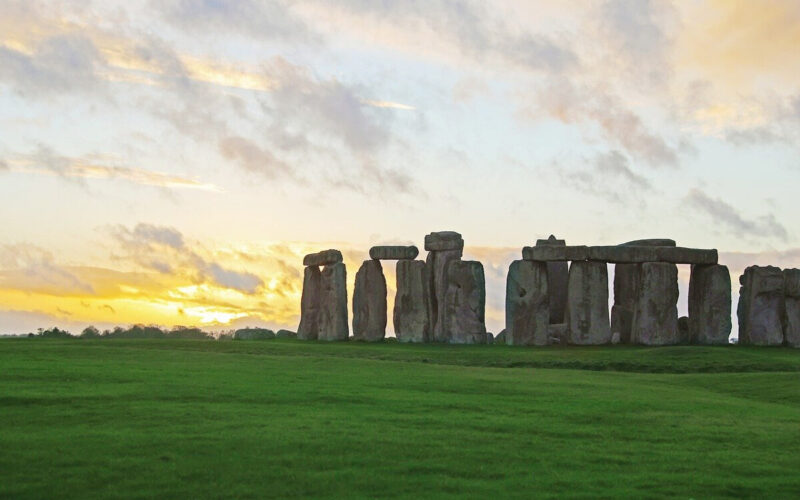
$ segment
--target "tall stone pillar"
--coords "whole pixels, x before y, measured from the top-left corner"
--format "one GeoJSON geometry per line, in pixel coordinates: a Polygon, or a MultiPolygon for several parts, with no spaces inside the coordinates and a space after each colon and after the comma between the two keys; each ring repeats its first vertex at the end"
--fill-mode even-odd
{"type": "Polygon", "coordinates": [[[641,264],[639,283],[637,287],[638,295],[632,323],[631,343],[649,345],[673,345],[679,343],[677,305],[678,295],[677,268],[675,264],[660,262],[649,262],[641,264]]]}
{"type": "Polygon", "coordinates": [[[309,266],[304,269],[304,277],[301,302],[301,317],[297,332],[297,338],[303,340],[317,340],[319,329],[320,297],[321,288],[321,274],[318,266],[309,266]]]}
{"type": "MultiPolygon", "coordinates": [[[[614,300],[611,312],[611,332],[620,334],[620,342],[626,344],[631,342],[631,333],[634,313],[636,306],[638,294],[637,288],[639,283],[641,271],[641,264],[616,264],[614,272],[614,300]]],[[[676,247],[676,241],[669,239],[659,238],[657,239],[645,239],[632,241],[619,245],[622,246],[669,247],[676,247]]]]}
{"type": "Polygon", "coordinates": [[[432,333],[432,340],[438,342],[450,342],[445,325],[446,321],[446,310],[444,306],[445,297],[447,290],[448,267],[451,262],[460,261],[463,254],[464,241],[459,233],[448,231],[430,233],[425,236],[425,249],[429,251],[426,261],[425,271],[428,290],[428,298],[429,322],[432,333]]]}
{"type": "Polygon", "coordinates": [[[745,269],[744,273],[740,278],[740,296],[737,311],[739,326],[739,343],[765,346],[782,345],[784,339],[783,332],[782,318],[784,311],[784,276],[779,268],[771,266],[762,267],[758,266],[751,266],[745,269]]]}
{"type": "Polygon", "coordinates": [[[486,343],[485,312],[485,278],[482,263],[475,261],[451,261],[447,267],[447,288],[443,305],[444,313],[441,317],[443,322],[443,333],[450,343],[461,344],[471,344],[486,343]]]}
{"type": "Polygon", "coordinates": [[[396,338],[401,342],[411,342],[420,343],[430,341],[430,325],[429,320],[427,290],[425,279],[425,262],[418,260],[399,260],[396,265],[396,273],[397,289],[394,306],[393,319],[396,338]]]}
{"type": "Polygon", "coordinates": [[[690,344],[711,344],[724,345],[728,343],[732,327],[731,316],[731,283],[730,274],[726,266],[717,264],[711,265],[692,265],[691,272],[688,301],[689,317],[688,316],[690,344]]]}
{"type": "Polygon", "coordinates": [[[580,345],[597,345],[610,343],[611,339],[608,306],[608,279],[607,264],[603,262],[581,261],[573,261],[570,266],[568,284],[568,295],[566,309],[568,343],[580,345]]]}
{"type": "MultiPolygon", "coordinates": [[[[547,274],[549,301],[549,323],[554,324],[560,324],[565,322],[565,313],[567,298],[568,270],[568,261],[547,261],[547,274]]],[[[565,240],[561,239],[557,239],[553,234],[547,239],[538,239],[535,246],[566,246],[565,240]]]]}
{"type": "Polygon", "coordinates": [[[794,347],[800,347],[800,269],[787,269],[783,271],[784,277],[784,287],[785,310],[783,326],[784,338],[787,345],[794,347]]]}
{"type": "Polygon", "coordinates": [[[380,260],[371,260],[365,260],[356,274],[353,297],[353,334],[355,340],[374,341],[384,340],[385,336],[387,317],[387,287],[380,260]]]}
{"type": "Polygon", "coordinates": [[[348,340],[349,335],[346,281],[346,269],[344,263],[338,263],[326,265],[321,272],[319,330],[319,340],[348,340]]]}
{"type": "Polygon", "coordinates": [[[524,260],[516,260],[510,264],[506,287],[505,342],[510,345],[545,345],[549,344],[548,325],[552,317],[552,310],[549,305],[549,263],[524,260]]]}

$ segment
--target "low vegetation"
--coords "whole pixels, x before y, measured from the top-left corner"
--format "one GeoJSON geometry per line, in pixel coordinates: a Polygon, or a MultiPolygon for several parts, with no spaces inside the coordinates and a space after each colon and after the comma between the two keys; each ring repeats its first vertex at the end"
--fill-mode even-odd
{"type": "Polygon", "coordinates": [[[303,342],[279,337],[268,342],[214,342],[161,338],[145,340],[9,340],[0,342],[0,497],[18,498],[155,497],[496,497],[726,497],[797,498],[800,488],[800,350],[735,346],[643,348],[638,347],[548,348],[303,342]]]}

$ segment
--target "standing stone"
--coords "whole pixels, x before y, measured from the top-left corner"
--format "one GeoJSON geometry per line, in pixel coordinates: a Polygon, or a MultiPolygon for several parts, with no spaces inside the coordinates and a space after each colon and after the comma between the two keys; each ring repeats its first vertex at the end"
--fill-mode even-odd
{"type": "Polygon", "coordinates": [[[505,345],[506,343],[506,335],[507,331],[508,330],[504,329],[496,335],[494,339],[494,344],[505,345]]]}
{"type": "Polygon", "coordinates": [[[319,340],[347,340],[349,335],[347,301],[346,278],[346,269],[344,263],[335,263],[324,267],[321,273],[320,300],[319,327],[319,340]]]}
{"type": "Polygon", "coordinates": [[[729,270],[726,266],[717,264],[711,265],[692,265],[689,287],[688,307],[689,311],[689,327],[690,343],[695,344],[711,344],[726,345],[732,328],[731,315],[731,283],[729,270]]]}
{"type": "Polygon", "coordinates": [[[319,331],[319,324],[321,285],[321,274],[319,268],[315,266],[305,267],[301,303],[301,317],[297,332],[298,339],[305,340],[317,340],[319,331]]]}
{"type": "Polygon", "coordinates": [[[426,262],[425,268],[428,284],[428,310],[430,317],[429,322],[431,326],[432,336],[432,340],[436,342],[449,342],[444,326],[445,320],[444,298],[447,290],[447,271],[448,265],[452,262],[460,262],[463,252],[462,250],[447,250],[445,251],[435,251],[429,252],[426,262]]]}
{"type": "Polygon", "coordinates": [[[765,346],[772,345],[782,345],[784,339],[782,320],[784,305],[784,276],[779,268],[771,266],[762,267],[758,266],[751,266],[745,269],[744,273],[740,278],[740,296],[737,311],[739,326],[739,343],[765,346]]]}
{"type": "Polygon", "coordinates": [[[443,305],[443,330],[449,342],[459,344],[477,344],[486,342],[485,313],[485,280],[483,267],[481,263],[476,261],[451,261],[447,267],[447,288],[443,305]]]}
{"type": "Polygon", "coordinates": [[[783,325],[784,337],[786,344],[792,347],[800,347],[800,269],[787,269],[783,271],[784,277],[785,312],[783,325]]]}
{"type": "Polygon", "coordinates": [[[641,265],[639,282],[637,287],[638,295],[632,321],[631,342],[636,344],[653,345],[673,345],[679,343],[677,304],[678,296],[677,265],[669,263],[645,263],[641,265]]]}
{"type": "Polygon", "coordinates": [[[387,287],[380,260],[365,260],[356,274],[353,296],[353,335],[356,340],[373,341],[383,340],[385,336],[387,320],[387,287]]]}
{"type": "Polygon", "coordinates": [[[611,331],[619,334],[620,339],[620,343],[627,344],[631,343],[631,331],[633,316],[636,304],[637,290],[640,273],[641,264],[616,264],[614,276],[614,301],[611,312],[611,331]]]}
{"type": "MultiPolygon", "coordinates": [[[[559,324],[564,322],[564,316],[567,298],[568,268],[568,263],[565,261],[552,261],[547,263],[547,273],[549,300],[549,322],[552,324],[559,324]]],[[[536,247],[547,246],[566,246],[565,240],[556,239],[553,234],[546,240],[537,240],[536,247]]]]}
{"type": "Polygon", "coordinates": [[[581,345],[596,345],[609,343],[611,339],[608,308],[608,278],[607,265],[601,262],[579,261],[573,261],[570,266],[568,280],[568,296],[565,316],[567,324],[569,343],[581,345]]]}
{"type": "Polygon", "coordinates": [[[690,344],[691,337],[690,333],[689,318],[688,316],[680,316],[677,323],[678,333],[678,344],[683,345],[690,344]]]}
{"type": "Polygon", "coordinates": [[[394,306],[393,321],[396,336],[399,342],[428,342],[430,333],[426,282],[425,281],[425,262],[418,260],[399,260],[396,265],[396,277],[397,289],[394,306]]]}
{"type": "Polygon", "coordinates": [[[550,320],[548,267],[547,263],[523,260],[516,260],[510,264],[506,287],[506,329],[506,343],[510,345],[545,345],[549,344],[548,325],[550,320]]]}
{"type": "MultiPolygon", "coordinates": [[[[623,264],[615,264],[614,281],[614,301],[611,313],[611,331],[620,333],[620,343],[626,344],[631,343],[631,332],[633,316],[636,305],[638,293],[637,289],[640,277],[641,264],[623,264]]],[[[676,247],[676,241],[664,238],[654,238],[630,241],[619,246],[654,247],[676,247]]]]}

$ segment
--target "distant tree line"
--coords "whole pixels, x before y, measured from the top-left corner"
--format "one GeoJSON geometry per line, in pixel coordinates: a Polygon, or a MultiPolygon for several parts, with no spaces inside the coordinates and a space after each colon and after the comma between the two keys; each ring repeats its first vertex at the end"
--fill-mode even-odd
{"type": "Polygon", "coordinates": [[[296,334],[288,330],[278,330],[278,332],[265,328],[246,328],[219,332],[215,335],[195,327],[176,326],[168,330],[157,326],[136,324],[126,328],[119,326],[101,331],[93,326],[88,326],[78,335],[73,335],[71,332],[54,327],[47,329],[39,328],[36,333],[31,333],[15,336],[19,337],[61,339],[186,339],[209,340],[263,340],[277,338],[295,338],[296,334]]]}

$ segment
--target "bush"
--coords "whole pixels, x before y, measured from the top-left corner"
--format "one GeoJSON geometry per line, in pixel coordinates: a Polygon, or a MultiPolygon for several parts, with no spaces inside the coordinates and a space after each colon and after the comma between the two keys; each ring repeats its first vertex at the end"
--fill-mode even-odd
{"type": "Polygon", "coordinates": [[[260,340],[271,339],[275,337],[275,333],[271,330],[264,328],[243,328],[235,331],[234,336],[234,340],[260,340]]]}

